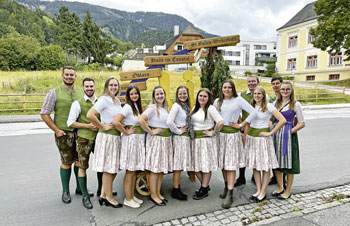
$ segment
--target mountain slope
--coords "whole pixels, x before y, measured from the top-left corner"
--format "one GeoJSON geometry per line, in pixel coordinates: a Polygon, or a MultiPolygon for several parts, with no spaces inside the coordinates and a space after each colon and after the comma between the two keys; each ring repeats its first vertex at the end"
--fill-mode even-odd
{"type": "MultiPolygon", "coordinates": [[[[31,0],[15,0],[33,10],[39,8],[43,10],[50,15],[53,16],[58,13],[59,9],[63,6],[69,7],[70,12],[74,12],[83,20],[87,10],[89,9],[94,20],[104,31],[113,35],[117,38],[124,41],[133,41],[138,45],[140,44],[140,40],[143,34],[149,37],[157,38],[156,40],[152,40],[151,42],[160,44],[167,39],[171,37],[174,25],[179,25],[181,31],[185,29],[188,25],[195,27],[191,22],[180,16],[172,14],[153,12],[128,12],[85,3],[75,2],[55,1],[51,2],[47,1],[31,0]],[[157,32],[152,32],[153,30],[157,32]]],[[[210,34],[198,28],[195,28],[205,37],[214,37],[215,35],[210,34]]]]}

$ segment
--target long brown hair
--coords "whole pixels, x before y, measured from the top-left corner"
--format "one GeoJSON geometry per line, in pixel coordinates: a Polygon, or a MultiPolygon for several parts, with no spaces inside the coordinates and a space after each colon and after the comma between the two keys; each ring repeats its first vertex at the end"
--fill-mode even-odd
{"type": "Polygon", "coordinates": [[[139,113],[141,115],[143,111],[142,109],[141,98],[140,90],[139,89],[136,85],[132,84],[128,86],[126,93],[126,102],[131,106],[133,113],[134,116],[138,116],[139,113]],[[134,88],[139,96],[139,97],[136,102],[133,102],[130,97],[130,93],[134,88]],[[136,110],[135,104],[137,105],[137,109],[136,110]]]}
{"type": "Polygon", "coordinates": [[[109,92],[108,88],[110,81],[114,79],[115,80],[117,81],[118,85],[118,92],[114,95],[116,96],[118,95],[120,88],[119,81],[114,77],[109,77],[106,81],[104,87],[103,94],[101,95],[105,96],[109,96],[110,92],[109,92]]]}
{"type": "MultiPolygon", "coordinates": [[[[254,96],[254,93],[256,89],[257,91],[257,89],[261,91],[263,95],[261,106],[261,111],[263,112],[267,111],[267,105],[266,92],[263,87],[259,86],[258,86],[254,89],[253,96],[254,96]]],[[[256,106],[256,102],[253,97],[251,101],[251,105],[254,107],[256,106]]]]}
{"type": "Polygon", "coordinates": [[[212,94],[209,89],[205,88],[202,88],[202,89],[198,91],[196,99],[195,107],[192,113],[192,115],[196,113],[200,108],[200,105],[198,99],[199,94],[204,91],[205,92],[208,94],[208,101],[206,105],[205,105],[203,110],[205,114],[205,118],[204,118],[206,121],[207,117],[207,112],[210,105],[212,105],[213,101],[212,98],[213,100],[212,94]]]}
{"type": "Polygon", "coordinates": [[[218,111],[221,111],[221,107],[224,99],[224,95],[222,91],[223,87],[223,86],[225,83],[229,83],[231,86],[232,91],[232,95],[233,97],[237,97],[238,96],[234,83],[231,79],[228,79],[224,81],[221,86],[221,93],[220,93],[217,107],[218,111]]]}
{"type": "Polygon", "coordinates": [[[161,107],[165,108],[167,112],[168,111],[169,113],[169,107],[166,97],[166,93],[163,87],[161,86],[155,86],[152,93],[152,97],[151,104],[155,104],[158,118],[160,114],[159,109],[158,103],[156,102],[155,97],[155,90],[161,88],[163,90],[165,99],[164,100],[164,101],[161,107]]]}
{"type": "MultiPolygon", "coordinates": [[[[291,90],[289,106],[289,109],[294,110],[294,108],[296,101],[294,95],[294,91],[292,83],[287,81],[285,81],[281,83],[280,87],[285,84],[290,86],[291,90]]],[[[282,102],[281,89],[278,94],[278,98],[276,104],[277,109],[281,109],[280,108],[284,106],[282,106],[282,102]]]]}
{"type": "Polygon", "coordinates": [[[181,89],[185,89],[187,93],[188,97],[186,101],[185,102],[190,108],[190,102],[189,89],[185,86],[182,85],[177,88],[176,93],[175,102],[181,106],[182,108],[182,100],[181,102],[178,96],[179,90],[181,89]]]}

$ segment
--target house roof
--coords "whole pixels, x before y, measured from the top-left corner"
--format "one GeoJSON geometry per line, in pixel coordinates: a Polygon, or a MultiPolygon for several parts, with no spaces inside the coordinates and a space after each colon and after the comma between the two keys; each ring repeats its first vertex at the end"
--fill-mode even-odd
{"type": "Polygon", "coordinates": [[[202,36],[195,28],[190,25],[188,25],[182,33],[184,35],[198,35],[202,36]]]}
{"type": "Polygon", "coordinates": [[[295,25],[312,20],[317,18],[317,16],[314,10],[314,2],[308,4],[285,24],[281,27],[276,30],[278,30],[289,27],[295,25]]]}
{"type": "Polygon", "coordinates": [[[164,43],[166,47],[166,51],[175,41],[176,43],[176,40],[182,35],[180,34],[177,35],[165,41],[164,43]]]}

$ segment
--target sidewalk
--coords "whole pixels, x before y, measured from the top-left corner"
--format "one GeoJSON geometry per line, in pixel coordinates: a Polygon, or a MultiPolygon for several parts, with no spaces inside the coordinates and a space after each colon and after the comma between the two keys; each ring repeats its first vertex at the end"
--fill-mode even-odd
{"type": "Polygon", "coordinates": [[[271,225],[275,226],[290,225],[298,225],[302,226],[313,225],[350,225],[350,184],[346,184],[341,186],[303,193],[298,194],[294,194],[287,200],[270,199],[259,204],[255,203],[233,207],[229,209],[216,211],[173,220],[156,224],[153,226],[161,226],[184,225],[188,226],[197,225],[206,225],[210,226],[227,225],[239,226],[248,224],[252,226],[261,225],[271,225]]]}
{"type": "MultiPolygon", "coordinates": [[[[39,114],[35,115],[0,115],[0,123],[18,123],[37,122],[42,122],[42,120],[39,114]]],[[[304,111],[312,110],[331,109],[350,109],[350,103],[346,103],[342,104],[338,104],[322,105],[308,105],[302,106],[304,111]]],[[[53,119],[53,114],[51,116],[53,119]]]]}

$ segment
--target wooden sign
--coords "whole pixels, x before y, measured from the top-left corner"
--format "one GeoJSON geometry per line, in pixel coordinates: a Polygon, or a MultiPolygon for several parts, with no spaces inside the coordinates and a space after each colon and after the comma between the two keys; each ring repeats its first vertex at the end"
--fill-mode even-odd
{"type": "Polygon", "coordinates": [[[125,104],[126,102],[126,96],[125,95],[123,96],[119,96],[118,94],[117,98],[122,102],[120,103],[125,104]]]}
{"type": "Polygon", "coordinates": [[[145,66],[158,65],[178,64],[190,63],[194,63],[195,62],[194,57],[193,55],[171,55],[167,56],[148,56],[144,58],[145,64],[145,66]]]}
{"type": "Polygon", "coordinates": [[[147,90],[146,82],[138,82],[136,83],[126,83],[120,84],[120,91],[121,93],[126,92],[129,85],[132,84],[136,85],[139,89],[140,91],[147,90]]]}
{"type": "Polygon", "coordinates": [[[151,69],[147,70],[137,71],[124,72],[120,73],[120,80],[123,81],[132,80],[143,79],[147,78],[160,77],[161,75],[161,69],[159,68],[155,69],[151,69]]]}
{"type": "Polygon", "coordinates": [[[234,35],[232,36],[228,36],[213,38],[190,41],[184,43],[184,49],[191,50],[203,48],[213,47],[228,46],[233,46],[240,42],[240,36],[238,35],[234,35]]]}

